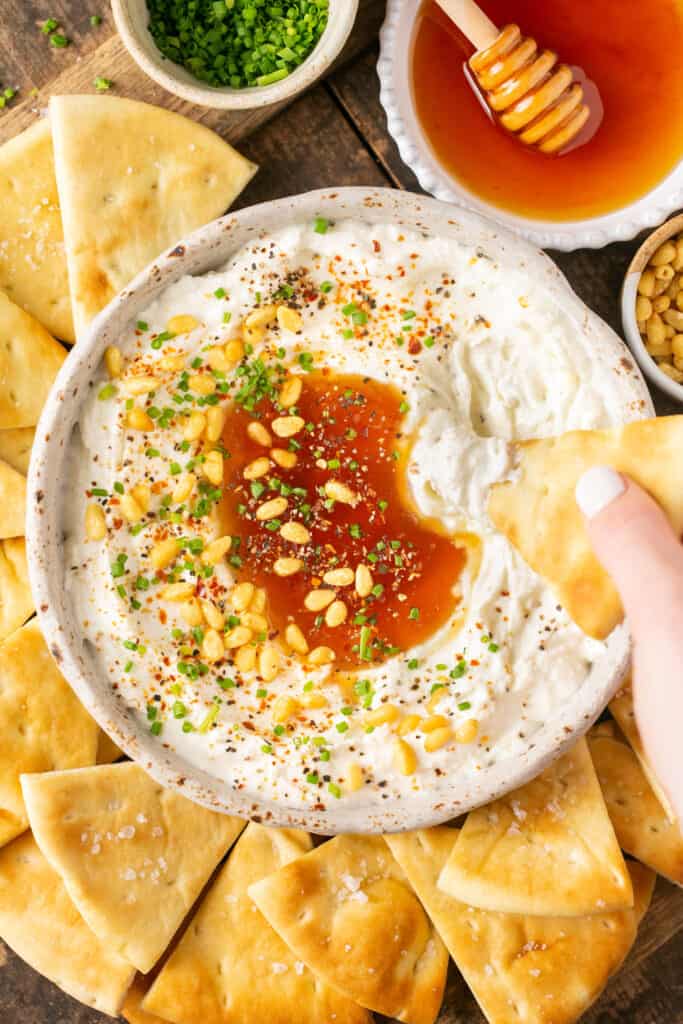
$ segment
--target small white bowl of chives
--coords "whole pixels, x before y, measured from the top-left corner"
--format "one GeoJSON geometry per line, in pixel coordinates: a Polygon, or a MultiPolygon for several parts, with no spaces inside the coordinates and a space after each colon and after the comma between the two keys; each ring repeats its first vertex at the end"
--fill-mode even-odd
{"type": "Polygon", "coordinates": [[[114,19],[124,45],[141,70],[169,92],[197,105],[225,109],[249,109],[277,103],[295,96],[322,76],[340,53],[349,36],[357,14],[359,0],[201,0],[199,4],[183,0],[111,0],[114,19]]]}

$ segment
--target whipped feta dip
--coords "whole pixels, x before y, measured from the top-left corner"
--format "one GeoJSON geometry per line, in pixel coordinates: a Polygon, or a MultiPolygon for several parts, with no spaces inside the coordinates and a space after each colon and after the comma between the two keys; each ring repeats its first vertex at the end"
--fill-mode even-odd
{"type": "MultiPolygon", "coordinates": [[[[108,355],[82,413],[71,447],[65,586],[100,672],[151,732],[185,759],[235,787],[294,810],[332,808],[338,799],[378,808],[397,797],[430,806],[435,787],[451,773],[470,774],[527,750],[537,732],[582,686],[605,645],[585,636],[569,619],[548,587],[492,525],[486,511],[490,486],[514,473],[509,442],[585,428],[600,428],[642,415],[640,389],[610,348],[598,348],[541,281],[446,238],[348,220],[294,225],[252,241],[215,273],[181,279],[164,291],[108,355]],[[217,627],[222,640],[241,625],[230,600],[241,580],[235,549],[209,566],[201,554],[220,536],[219,485],[202,484],[204,438],[187,442],[188,414],[230,405],[245,379],[234,375],[257,360],[305,383],[309,372],[354,375],[398,389],[402,398],[405,497],[420,517],[468,551],[463,570],[453,582],[453,606],[446,620],[418,644],[342,672],[331,659],[312,663],[270,626],[251,645],[268,648],[277,668],[264,677],[262,660],[239,659],[229,645],[216,660],[202,648],[207,632],[217,632],[201,613],[194,627],[180,601],[165,598],[167,587],[187,584],[196,608],[209,598],[226,623],[217,627]],[[217,400],[185,386],[217,348],[241,356],[230,369],[213,374],[217,400]],[[171,537],[179,543],[171,579],[150,567],[152,548],[171,537]],[[244,331],[255,311],[284,308],[295,311],[295,320],[278,314],[244,331]],[[172,499],[179,479],[197,478],[191,501],[172,499]],[[130,426],[134,409],[146,413],[145,430],[130,426]],[[280,714],[284,697],[293,699],[291,714],[280,714]],[[437,746],[428,739],[437,728],[444,741],[437,746]],[[203,501],[201,515],[192,515],[192,501],[203,501]],[[324,694],[324,704],[309,700],[311,692],[324,694]]],[[[268,619],[267,594],[255,613],[268,619]]],[[[314,637],[306,636],[308,652],[316,649],[314,637]]]]}

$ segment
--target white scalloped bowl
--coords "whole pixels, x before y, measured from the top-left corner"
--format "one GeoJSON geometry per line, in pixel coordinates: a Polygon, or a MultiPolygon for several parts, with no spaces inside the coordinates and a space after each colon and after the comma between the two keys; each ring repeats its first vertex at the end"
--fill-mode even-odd
{"type": "MultiPolygon", "coordinates": [[[[372,794],[322,810],[273,802],[255,790],[233,788],[230,780],[200,769],[179,751],[167,747],[153,736],[112,688],[106,675],[99,671],[91,645],[84,641],[65,583],[65,509],[69,499],[68,456],[71,439],[108,345],[113,344],[161,292],[185,274],[200,275],[221,266],[247,242],[297,221],[310,221],[319,215],[333,220],[348,217],[367,223],[388,223],[440,236],[489,252],[503,265],[518,269],[543,284],[549,297],[608,358],[612,371],[623,378],[627,349],[615,333],[580,301],[554,263],[542,252],[478,214],[448,206],[433,199],[390,189],[338,188],[295,196],[251,207],[205,226],[155,260],[96,318],[85,337],[75,346],[59,373],[37,428],[28,481],[27,548],[32,589],[38,616],[51,653],[82,703],[114,741],[159,782],[210,808],[279,826],[304,828],[315,833],[386,832],[427,827],[455,817],[530,780],[589,728],[619,687],[630,658],[630,638],[625,624],[616,628],[582,685],[533,734],[521,755],[497,761],[479,771],[445,778],[432,786],[427,801],[373,801],[372,794]]],[[[630,387],[624,398],[624,420],[652,414],[651,400],[641,376],[629,359],[630,387]]]]}
{"type": "Polygon", "coordinates": [[[567,251],[583,248],[600,248],[611,242],[629,240],[644,229],[655,226],[683,205],[683,161],[656,187],[636,202],[599,217],[573,221],[555,221],[524,217],[495,206],[478,197],[444,169],[436,157],[418,119],[412,97],[410,71],[417,11],[422,0],[388,0],[385,20],[381,33],[381,47],[378,69],[381,86],[380,98],[386,113],[389,131],[396,143],[403,161],[413,170],[422,188],[439,199],[460,205],[490,217],[541,247],[567,251]]]}

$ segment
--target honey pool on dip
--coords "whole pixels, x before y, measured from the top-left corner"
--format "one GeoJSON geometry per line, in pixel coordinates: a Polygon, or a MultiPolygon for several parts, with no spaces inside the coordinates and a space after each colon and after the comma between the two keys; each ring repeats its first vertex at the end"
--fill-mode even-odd
{"type": "Polygon", "coordinates": [[[433,0],[426,0],[420,9],[415,33],[412,66],[412,90],[418,119],[438,161],[473,194],[494,205],[525,216],[560,221],[594,217],[624,207],[645,195],[673,170],[683,155],[683,60],[683,7],[675,0],[624,3],[619,0],[480,0],[480,6],[499,27],[514,22],[543,49],[554,50],[563,62],[580,69],[598,86],[605,114],[592,140],[560,157],[547,157],[519,143],[489,118],[462,71],[474,49],[433,0]]]}

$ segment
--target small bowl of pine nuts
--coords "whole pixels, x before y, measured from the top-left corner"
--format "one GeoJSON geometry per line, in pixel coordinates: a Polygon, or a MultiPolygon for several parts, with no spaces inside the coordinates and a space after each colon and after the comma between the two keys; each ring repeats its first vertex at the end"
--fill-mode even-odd
{"type": "Polygon", "coordinates": [[[648,237],[636,254],[627,273],[622,292],[622,322],[627,341],[644,374],[663,391],[683,403],[683,215],[678,215],[665,223],[648,237]]]}

